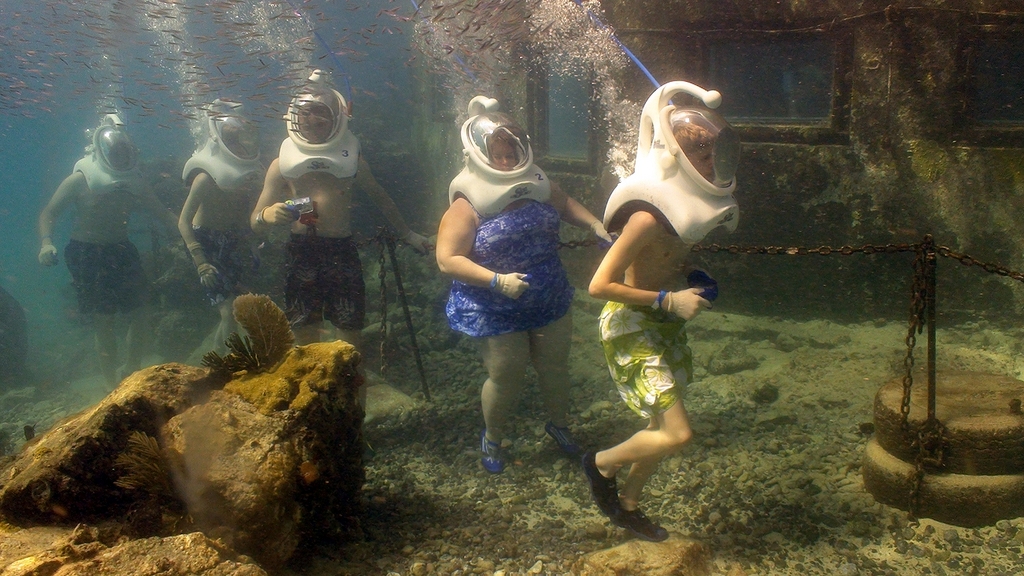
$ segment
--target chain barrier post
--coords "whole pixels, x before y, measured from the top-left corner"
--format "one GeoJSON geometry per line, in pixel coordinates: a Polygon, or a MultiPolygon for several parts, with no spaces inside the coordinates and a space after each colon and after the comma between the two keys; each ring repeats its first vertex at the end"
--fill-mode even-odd
{"type": "Polygon", "coordinates": [[[421,388],[426,400],[431,401],[428,385],[421,357],[416,338],[416,334],[403,285],[397,261],[396,254],[395,239],[393,235],[386,231],[383,236],[386,247],[391,260],[392,268],[392,272],[395,279],[399,301],[403,309],[418,371],[421,381],[421,388]]]}
{"type": "Polygon", "coordinates": [[[378,262],[378,276],[380,283],[380,301],[381,315],[380,338],[379,352],[380,360],[380,373],[383,379],[386,366],[385,353],[385,349],[387,334],[387,305],[386,282],[386,269],[385,242],[381,239],[386,233],[382,228],[374,239],[380,243],[380,252],[378,262]]]}
{"type": "Polygon", "coordinates": [[[933,238],[930,234],[925,236],[922,248],[925,256],[924,262],[925,266],[924,274],[926,295],[925,300],[926,322],[928,328],[927,343],[927,361],[928,395],[927,418],[929,422],[936,420],[936,297],[937,254],[933,238]]]}

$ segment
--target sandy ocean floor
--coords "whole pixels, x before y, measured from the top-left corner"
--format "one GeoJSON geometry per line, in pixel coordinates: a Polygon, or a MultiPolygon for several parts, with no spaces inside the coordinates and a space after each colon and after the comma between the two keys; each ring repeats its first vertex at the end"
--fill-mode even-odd
{"type": "MultiPolygon", "coordinates": [[[[877,503],[864,489],[859,466],[869,435],[861,425],[872,421],[873,396],[884,383],[902,375],[907,325],[881,321],[844,326],[825,321],[799,322],[712,312],[703,313],[688,327],[698,376],[685,400],[696,434],[690,447],[665,461],[648,485],[643,508],[673,534],[699,539],[713,550],[713,573],[725,575],[1021,574],[1024,519],[1005,520],[992,527],[968,530],[925,519],[912,523],[905,512],[877,503]],[[728,367],[749,367],[730,374],[712,374],[728,367]]],[[[480,428],[479,386],[485,376],[470,342],[461,340],[453,351],[427,354],[428,379],[440,381],[432,403],[367,425],[367,437],[377,451],[367,470],[364,541],[313,560],[300,572],[310,574],[572,574],[581,555],[627,542],[631,536],[607,522],[594,506],[577,462],[561,455],[544,433],[539,406],[528,393],[522,404],[510,450],[516,462],[501,475],[490,475],[480,467],[476,444],[480,428]]],[[[583,445],[604,448],[627,437],[644,425],[616,398],[595,338],[597,310],[587,302],[576,302],[573,358],[573,427],[583,445]]],[[[1023,376],[1022,331],[1007,332],[981,323],[939,330],[939,367],[1023,376]]],[[[926,354],[922,335],[914,355],[922,365],[926,354]]],[[[403,387],[415,390],[415,380],[403,387]]]]}
{"type": "MultiPolygon", "coordinates": [[[[902,373],[907,325],[885,320],[847,326],[824,321],[801,322],[715,312],[705,312],[688,326],[697,377],[684,398],[696,435],[683,453],[667,459],[648,484],[642,508],[674,534],[701,540],[712,550],[715,575],[1019,574],[1024,563],[1024,519],[1011,519],[986,528],[966,529],[926,520],[910,522],[905,512],[876,503],[863,487],[860,466],[877,389],[902,373]]],[[[377,453],[368,464],[361,540],[301,560],[292,573],[309,575],[374,574],[573,574],[581,555],[627,542],[631,536],[610,524],[592,503],[577,461],[563,456],[543,431],[544,421],[530,383],[514,424],[509,450],[515,462],[502,474],[490,475],[481,468],[476,444],[481,426],[479,388],[485,375],[473,344],[462,337],[450,349],[425,351],[424,362],[434,401],[423,402],[411,357],[397,362],[385,375],[392,385],[410,394],[416,405],[368,423],[365,436],[377,453]]],[[[579,298],[574,307],[575,336],[572,357],[572,427],[582,445],[599,448],[617,443],[645,425],[616,398],[596,340],[596,306],[579,298]]],[[[939,330],[939,367],[992,372],[1022,378],[1024,330],[1007,330],[977,323],[939,330]]],[[[88,378],[61,392],[11,391],[0,397],[0,431],[7,434],[10,449],[17,446],[24,423],[35,423],[38,431],[103,396],[101,383],[88,378]]],[[[922,336],[915,355],[922,364],[925,352],[922,336]]]]}

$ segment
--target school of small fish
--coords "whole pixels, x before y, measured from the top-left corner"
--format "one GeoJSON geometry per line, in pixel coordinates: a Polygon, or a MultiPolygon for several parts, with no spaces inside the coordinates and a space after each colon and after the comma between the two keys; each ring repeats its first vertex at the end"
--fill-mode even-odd
{"type": "MultiPolygon", "coordinates": [[[[32,117],[52,113],[55,103],[103,113],[118,111],[133,118],[150,117],[159,128],[180,129],[185,125],[197,136],[203,129],[204,108],[215,98],[225,94],[245,101],[249,116],[280,119],[292,91],[316,68],[329,69],[338,87],[349,80],[347,67],[380,59],[383,50],[400,51],[404,65],[424,67],[440,79],[434,84],[447,90],[483,93],[492,90],[514,64],[541,65],[555,72],[587,78],[611,62],[622,63],[616,49],[591,23],[574,0],[269,0],[84,0],[76,2],[47,1],[35,3],[0,2],[0,115],[32,117]]],[[[359,96],[376,97],[354,77],[352,90],[359,96]]],[[[600,2],[592,0],[581,5],[600,12],[600,2]]],[[[387,89],[399,90],[392,82],[387,89]]]]}

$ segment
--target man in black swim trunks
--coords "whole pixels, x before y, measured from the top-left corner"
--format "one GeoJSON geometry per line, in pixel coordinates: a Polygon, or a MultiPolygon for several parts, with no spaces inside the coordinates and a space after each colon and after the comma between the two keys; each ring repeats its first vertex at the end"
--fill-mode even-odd
{"type": "Polygon", "coordinates": [[[366,161],[360,156],[358,139],[347,129],[348,105],[340,93],[330,87],[317,71],[291,103],[286,118],[289,136],[282,143],[279,156],[268,168],[263,189],[250,220],[254,232],[264,233],[274,226],[289,227],[291,236],[287,249],[285,301],[287,314],[299,344],[319,342],[322,320],[328,320],[339,330],[341,338],[359,348],[365,314],[365,288],[358,254],[351,236],[352,192],[357,188],[366,193],[405,242],[423,254],[431,248],[426,238],[410,230],[391,198],[374,178],[366,161]]]}
{"type": "Polygon", "coordinates": [[[85,156],[76,163],[72,174],[63,180],[40,215],[39,228],[41,247],[38,257],[40,264],[51,267],[57,263],[57,250],[51,239],[55,222],[68,207],[76,208],[70,242],[65,250],[65,260],[72,277],[81,314],[93,315],[96,331],[96,345],[101,373],[111,386],[116,386],[122,376],[139,369],[147,340],[146,294],[148,287],[137,249],[128,238],[128,220],[131,213],[144,211],[176,233],[178,217],[163,206],[150,190],[143,188],[136,165],[137,150],[124,129],[124,124],[116,114],[108,114],[94,132],[85,156]],[[118,345],[114,327],[115,315],[119,311],[130,319],[125,362],[118,375],[118,345]]]}

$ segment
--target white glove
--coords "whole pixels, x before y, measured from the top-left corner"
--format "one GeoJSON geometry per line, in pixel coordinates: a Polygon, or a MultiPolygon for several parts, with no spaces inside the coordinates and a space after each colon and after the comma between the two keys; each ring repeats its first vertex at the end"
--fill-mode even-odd
{"type": "Polygon", "coordinates": [[[598,220],[593,223],[590,226],[596,236],[608,243],[614,242],[611,236],[607,231],[601,221],[598,220]]]}
{"type": "Polygon", "coordinates": [[[197,271],[200,277],[200,280],[203,286],[209,289],[216,287],[218,283],[217,270],[212,264],[204,263],[197,266],[197,271]]]}
{"type": "Polygon", "coordinates": [[[509,274],[496,274],[495,281],[492,282],[494,289],[503,295],[512,299],[517,299],[530,286],[529,283],[523,280],[526,275],[521,273],[511,273],[509,274]]]}
{"type": "Polygon", "coordinates": [[[38,261],[45,266],[54,266],[57,262],[57,250],[52,243],[44,243],[38,255],[38,261]]]}
{"type": "Polygon", "coordinates": [[[273,226],[284,224],[290,224],[296,221],[295,213],[288,209],[287,205],[283,202],[278,202],[265,207],[260,212],[257,216],[257,222],[273,226]]]}
{"type": "Polygon", "coordinates": [[[415,232],[411,231],[401,239],[411,246],[414,250],[420,254],[428,254],[432,246],[429,239],[415,232]]]}
{"type": "Polygon", "coordinates": [[[660,307],[668,312],[685,320],[689,321],[696,317],[702,310],[711,308],[711,303],[698,295],[702,288],[688,288],[680,291],[667,293],[661,303],[660,307]]]}

